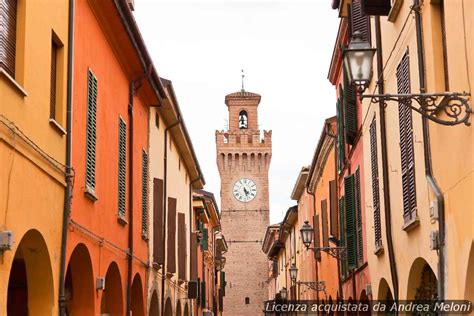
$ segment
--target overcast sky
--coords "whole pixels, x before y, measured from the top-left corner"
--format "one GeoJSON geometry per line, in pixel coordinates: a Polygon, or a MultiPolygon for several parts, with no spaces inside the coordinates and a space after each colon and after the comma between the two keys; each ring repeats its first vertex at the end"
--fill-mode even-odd
{"type": "Polygon", "coordinates": [[[159,75],[172,81],[181,109],[206,180],[206,190],[213,192],[219,199],[220,183],[215,156],[215,130],[224,129],[228,114],[224,99],[224,95],[241,90],[241,69],[245,70],[245,90],[260,94],[262,98],[259,108],[259,119],[260,129],[273,130],[273,155],[270,170],[270,222],[275,223],[281,221],[287,209],[296,203],[289,198],[301,167],[310,164],[325,118],[335,115],[335,89],[326,79],[338,25],[337,11],[331,10],[331,0],[251,1],[223,0],[210,1],[148,0],[135,0],[135,16],[159,75]]]}

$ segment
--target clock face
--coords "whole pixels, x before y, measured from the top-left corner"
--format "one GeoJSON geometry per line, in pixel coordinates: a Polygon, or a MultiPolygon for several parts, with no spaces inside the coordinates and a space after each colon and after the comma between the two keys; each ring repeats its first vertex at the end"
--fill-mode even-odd
{"type": "Polygon", "coordinates": [[[249,179],[243,178],[239,180],[234,184],[233,191],[234,197],[241,202],[247,202],[252,201],[255,197],[257,193],[257,187],[255,183],[251,180],[249,179]]]}

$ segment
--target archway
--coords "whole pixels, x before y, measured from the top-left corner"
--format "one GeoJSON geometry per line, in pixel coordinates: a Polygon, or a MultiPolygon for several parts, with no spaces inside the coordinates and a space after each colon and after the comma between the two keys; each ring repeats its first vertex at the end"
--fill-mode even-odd
{"type": "Polygon", "coordinates": [[[151,299],[149,312],[149,316],[159,316],[159,309],[158,296],[156,291],[153,291],[153,293],[151,299]]]}
{"type": "Polygon", "coordinates": [[[108,314],[111,316],[121,316],[124,314],[123,303],[122,284],[119,269],[116,263],[112,262],[109,266],[105,278],[105,291],[102,291],[101,310],[101,314],[108,314]]]}
{"type": "Polygon", "coordinates": [[[184,309],[184,311],[183,316],[189,316],[189,308],[187,303],[186,302],[184,309]]]}
{"type": "Polygon", "coordinates": [[[181,304],[179,300],[177,301],[176,310],[176,314],[174,315],[178,316],[181,316],[181,304]]]}
{"type": "Polygon", "coordinates": [[[144,307],[143,290],[141,278],[139,274],[137,273],[134,278],[132,284],[131,299],[131,303],[132,315],[135,316],[144,316],[144,307]]]}
{"type": "Polygon", "coordinates": [[[85,315],[94,315],[94,297],[95,291],[92,264],[88,249],[83,243],[77,245],[71,255],[67,269],[65,283],[66,303],[66,307],[68,315],[74,314],[85,315]]]}
{"type": "Polygon", "coordinates": [[[39,231],[32,229],[27,232],[21,240],[15,253],[10,272],[9,278],[7,300],[7,314],[16,316],[31,315],[51,315],[54,304],[53,278],[50,258],[46,243],[43,237],[39,231]]]}
{"type": "Polygon", "coordinates": [[[382,301],[393,302],[393,296],[390,288],[387,282],[383,277],[380,281],[377,296],[377,300],[382,301]]]}
{"type": "Polygon", "coordinates": [[[433,271],[427,262],[422,258],[417,258],[412,265],[408,279],[407,300],[429,300],[437,298],[437,279],[433,271]]]}
{"type": "Polygon", "coordinates": [[[474,243],[472,243],[469,257],[468,261],[465,290],[464,299],[468,300],[472,302],[474,301],[474,243]]]}
{"type": "MultiPolygon", "coordinates": [[[[359,302],[365,305],[370,306],[370,301],[368,296],[365,290],[362,290],[361,294],[360,295],[359,302]]],[[[368,311],[361,311],[360,310],[359,315],[371,315],[371,308],[369,308],[368,311]]]]}
{"type": "Polygon", "coordinates": [[[169,297],[166,301],[165,305],[164,316],[173,316],[172,306],[170,298],[169,297]]]}

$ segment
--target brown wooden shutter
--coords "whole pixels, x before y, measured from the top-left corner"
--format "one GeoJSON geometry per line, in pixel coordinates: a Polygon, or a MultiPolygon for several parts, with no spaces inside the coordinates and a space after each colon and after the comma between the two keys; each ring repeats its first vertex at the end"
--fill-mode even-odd
{"type": "MultiPolygon", "coordinates": [[[[317,248],[321,247],[320,244],[320,237],[319,218],[319,214],[315,214],[317,215],[313,215],[313,219],[314,239],[314,247],[317,248]]],[[[321,256],[320,251],[315,251],[314,254],[315,259],[321,260],[321,256]]]]}
{"type": "Polygon", "coordinates": [[[333,236],[338,236],[338,230],[339,232],[338,223],[338,215],[337,206],[338,202],[337,191],[337,185],[336,180],[333,180],[329,182],[329,187],[330,193],[329,191],[330,199],[330,218],[331,222],[330,227],[330,235],[333,236]]]}
{"type": "Polygon", "coordinates": [[[176,213],[177,199],[169,197],[168,200],[168,218],[167,233],[168,231],[167,238],[167,272],[172,273],[176,273],[176,213]]]}
{"type": "MultiPolygon", "coordinates": [[[[407,105],[411,100],[408,99],[399,101],[399,123],[400,145],[402,180],[403,204],[403,214],[405,222],[409,222],[416,217],[416,206],[417,208],[416,197],[415,168],[413,138],[413,127],[411,110],[407,105]]],[[[399,64],[396,70],[398,94],[407,94],[411,93],[410,75],[409,68],[409,60],[408,49],[399,64]]]]}
{"type": "Polygon", "coordinates": [[[376,122],[375,117],[371,123],[369,128],[370,140],[371,170],[372,182],[372,192],[374,224],[375,244],[375,248],[377,249],[382,247],[381,220],[380,215],[380,202],[378,164],[377,145],[377,141],[376,122]]]}
{"type": "Polygon", "coordinates": [[[350,84],[347,72],[344,67],[343,71],[343,75],[344,91],[343,95],[344,115],[344,121],[345,139],[347,144],[354,145],[358,132],[357,110],[356,93],[355,86],[350,84]]]}
{"type": "Polygon", "coordinates": [[[164,255],[163,232],[163,184],[163,180],[154,178],[153,183],[153,258],[154,262],[160,264],[164,264],[164,255]]]}
{"type": "Polygon", "coordinates": [[[0,3],[0,19],[1,23],[0,40],[0,67],[4,68],[7,73],[12,77],[15,78],[15,69],[16,47],[16,34],[17,0],[2,0],[0,3]]]}
{"type": "Polygon", "coordinates": [[[329,247],[328,219],[327,205],[327,201],[326,199],[321,201],[321,211],[322,229],[323,247],[329,247]]]}
{"type": "Polygon", "coordinates": [[[387,16],[389,13],[391,9],[391,1],[393,0],[361,0],[363,14],[367,15],[382,16],[387,16]]]}
{"type": "Polygon", "coordinates": [[[190,280],[197,280],[198,278],[198,268],[197,253],[198,245],[197,234],[198,233],[194,232],[192,234],[190,244],[191,242],[191,248],[190,259],[191,257],[190,264],[190,280]]]}
{"type": "Polygon", "coordinates": [[[187,250],[186,243],[186,231],[185,218],[185,214],[181,213],[178,213],[178,278],[182,280],[186,280],[186,248],[187,250]]]}
{"type": "Polygon", "coordinates": [[[360,169],[358,166],[355,173],[355,203],[356,211],[357,229],[356,234],[357,232],[357,252],[358,266],[362,265],[363,261],[363,238],[362,217],[361,196],[360,173],[360,169]]]}
{"type": "Polygon", "coordinates": [[[56,120],[56,94],[57,73],[57,58],[58,46],[54,40],[53,38],[51,45],[51,58],[50,81],[50,118],[56,120]]]}
{"type": "Polygon", "coordinates": [[[362,8],[360,0],[353,0],[350,6],[350,33],[352,38],[356,31],[360,32],[364,41],[371,42],[370,29],[370,17],[366,15],[362,12],[362,8]]]}

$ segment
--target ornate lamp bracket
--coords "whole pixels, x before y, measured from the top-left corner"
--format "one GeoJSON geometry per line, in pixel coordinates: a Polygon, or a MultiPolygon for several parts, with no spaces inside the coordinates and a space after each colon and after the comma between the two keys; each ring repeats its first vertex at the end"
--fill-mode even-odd
{"type": "Polygon", "coordinates": [[[346,256],[346,247],[317,247],[313,249],[316,252],[324,251],[326,252],[333,257],[340,261],[345,260],[346,256]]]}
{"type": "Polygon", "coordinates": [[[360,99],[369,98],[374,103],[383,102],[386,107],[387,101],[394,101],[417,112],[426,118],[441,125],[452,126],[460,124],[464,124],[469,127],[471,123],[469,121],[472,110],[468,101],[469,101],[470,94],[465,92],[462,93],[433,93],[411,94],[384,94],[364,95],[360,94],[360,99]]]}
{"type": "Polygon", "coordinates": [[[325,291],[326,290],[325,281],[297,281],[299,282],[295,282],[299,285],[305,285],[309,288],[315,291],[325,291]]]}

